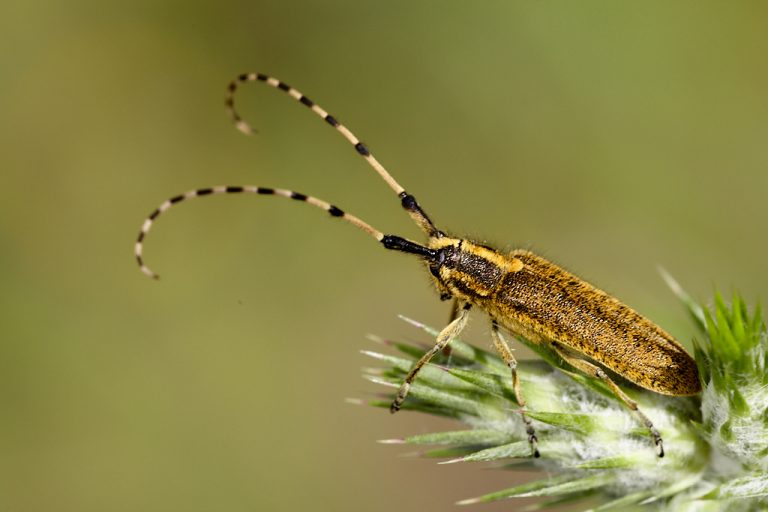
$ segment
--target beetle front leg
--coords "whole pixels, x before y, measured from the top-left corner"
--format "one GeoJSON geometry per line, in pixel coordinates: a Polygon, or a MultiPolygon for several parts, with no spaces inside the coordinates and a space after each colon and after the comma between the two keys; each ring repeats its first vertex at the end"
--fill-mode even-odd
{"type": "Polygon", "coordinates": [[[443,329],[438,335],[434,347],[424,354],[411,368],[399,390],[396,397],[390,407],[390,412],[394,413],[400,410],[402,404],[408,394],[412,383],[423,366],[429,362],[435,355],[446,347],[451,340],[459,335],[466,325],[471,304],[467,303],[460,309],[458,316],[443,329]]]}

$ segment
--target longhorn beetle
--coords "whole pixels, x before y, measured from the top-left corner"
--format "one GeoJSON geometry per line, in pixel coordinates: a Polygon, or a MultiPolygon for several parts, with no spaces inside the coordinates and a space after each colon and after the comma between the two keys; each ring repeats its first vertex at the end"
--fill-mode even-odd
{"type": "Polygon", "coordinates": [[[153,278],[159,278],[143,261],[143,241],[158,216],[184,200],[208,195],[248,193],[279,196],[311,204],[365,232],[388,249],[411,254],[419,258],[431,275],[442,300],[454,299],[454,313],[452,321],[438,334],[434,347],[423,355],[410,369],[390,408],[392,413],[399,410],[421,368],[458,336],[466,325],[470,308],[474,306],[486,312],[490,320],[493,344],[510,370],[513,389],[522,414],[533,456],[539,457],[537,437],[532,422],[524,413],[525,401],[521,392],[516,360],[500,328],[536,344],[546,344],[569,365],[591,376],[601,379],[644,425],[653,437],[658,457],[664,457],[663,440],[650,420],[604,371],[601,365],[641,387],[663,395],[693,395],[701,391],[697,368],[694,361],[671,335],[615,298],[532,252],[520,249],[505,253],[463,238],[450,236],[436,227],[412,195],[399,184],[350,130],[302,93],[278,79],[259,73],[241,74],[229,84],[225,105],[236,127],[246,135],[254,132],[234,109],[234,95],[238,87],[248,82],[258,81],[283,91],[308,108],[341,134],[399,197],[402,206],[428,239],[425,245],[394,235],[385,234],[358,218],[323,200],[291,190],[253,186],[220,186],[189,191],[166,200],[146,218],[135,243],[135,255],[142,272],[153,278]]]}

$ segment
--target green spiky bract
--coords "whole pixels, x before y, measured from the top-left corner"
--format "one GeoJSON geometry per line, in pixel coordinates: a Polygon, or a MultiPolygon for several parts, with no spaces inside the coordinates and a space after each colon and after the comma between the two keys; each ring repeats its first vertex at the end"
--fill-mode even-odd
{"type": "MultiPolygon", "coordinates": [[[[696,397],[666,397],[623,383],[622,387],[654,423],[664,438],[666,457],[657,458],[649,433],[600,381],[572,372],[547,349],[528,344],[543,357],[539,360],[519,362],[519,373],[528,416],[534,421],[542,458],[533,460],[511,383],[509,370],[495,354],[454,339],[449,355],[440,355],[422,370],[402,408],[455,419],[464,424],[457,430],[412,436],[387,442],[430,446],[423,455],[447,459],[441,463],[494,462],[504,468],[530,466],[546,470],[547,477],[459,502],[464,505],[518,497],[545,497],[536,509],[590,498],[591,510],[747,511],[768,509],[768,376],[766,372],[768,336],[759,306],[751,314],[740,296],[734,295],[729,306],[718,293],[709,310],[689,298],[668,276],[668,282],[685,304],[701,331],[701,338],[694,340],[694,352],[704,391],[696,397]]],[[[367,351],[368,355],[381,361],[385,367],[365,370],[368,379],[396,390],[411,365],[430,345],[387,342],[401,354],[396,356],[367,351]]],[[[437,331],[417,322],[407,320],[434,337],[437,331]]],[[[390,395],[370,404],[389,408],[390,395]]]]}

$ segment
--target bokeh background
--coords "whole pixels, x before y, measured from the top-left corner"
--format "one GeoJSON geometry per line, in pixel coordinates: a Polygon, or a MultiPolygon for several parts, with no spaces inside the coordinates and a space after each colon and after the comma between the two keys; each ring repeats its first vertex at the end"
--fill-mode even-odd
{"type": "MultiPolygon", "coordinates": [[[[662,264],[697,298],[738,289],[752,302],[766,295],[768,159],[768,7],[765,2],[454,2],[254,1],[193,2],[145,0],[126,2],[14,0],[0,5],[0,289],[0,511],[52,511],[453,510],[454,501],[512,485],[532,476],[405,457],[409,449],[376,444],[375,440],[458,426],[406,412],[391,418],[387,411],[345,404],[346,397],[368,398],[379,390],[360,378],[360,367],[373,364],[358,352],[375,347],[365,335],[429,340],[396,318],[399,313],[439,326],[448,316],[419,264],[407,257],[386,252],[365,236],[311,208],[267,197],[217,197],[186,204],[160,220],[148,240],[145,256],[165,278],[155,283],[138,273],[131,253],[143,217],[167,197],[191,188],[220,184],[248,184],[292,188],[328,199],[389,233],[418,236],[389,190],[334,131],[282,94],[258,84],[243,91],[239,105],[260,133],[248,139],[232,129],[222,106],[228,80],[242,71],[266,71],[296,86],[356,131],[442,228],[506,248],[529,247],[618,296],[689,344],[694,329],[656,271],[662,264]]],[[[477,314],[467,337],[485,348],[489,343],[485,321],[477,314]]],[[[505,502],[481,510],[514,510],[521,502],[505,502]]]]}

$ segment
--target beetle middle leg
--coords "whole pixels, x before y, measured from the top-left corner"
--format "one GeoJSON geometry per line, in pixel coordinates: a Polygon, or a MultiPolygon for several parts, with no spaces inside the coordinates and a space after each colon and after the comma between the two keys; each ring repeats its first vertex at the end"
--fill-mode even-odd
{"type": "Polygon", "coordinates": [[[462,307],[457,317],[444,328],[438,335],[434,347],[427,352],[412,366],[398,392],[396,397],[390,407],[390,412],[394,413],[399,410],[409,391],[412,383],[423,366],[429,362],[436,354],[445,348],[452,339],[459,335],[466,325],[471,305],[466,302],[462,307]]]}
{"type": "Polygon", "coordinates": [[[550,344],[556,352],[562,359],[575,368],[586,374],[599,378],[609,386],[618,399],[622,401],[650,432],[654,440],[658,457],[664,457],[663,441],[659,432],[648,417],[638,408],[637,403],[624,393],[616,383],[598,366],[576,356],[569,354],[563,347],[556,343],[550,344]]]}
{"type": "Polygon", "coordinates": [[[491,334],[495,347],[505,363],[509,368],[511,372],[513,388],[517,402],[523,412],[521,413],[523,421],[526,427],[526,432],[528,436],[528,441],[532,450],[533,456],[538,458],[540,455],[537,445],[537,437],[530,418],[525,414],[524,409],[526,402],[522,395],[519,378],[517,370],[517,362],[510,347],[500,332],[497,321],[492,319],[491,324],[491,334]]]}

